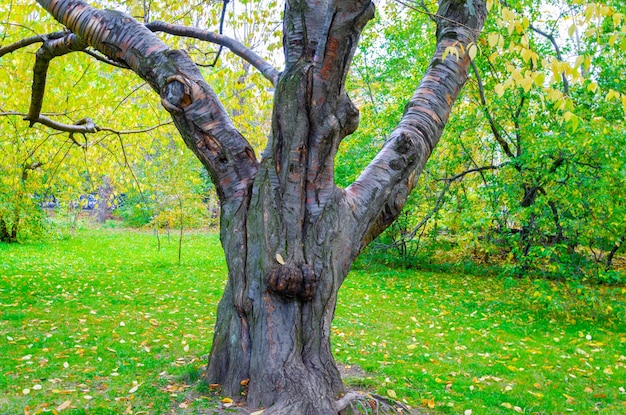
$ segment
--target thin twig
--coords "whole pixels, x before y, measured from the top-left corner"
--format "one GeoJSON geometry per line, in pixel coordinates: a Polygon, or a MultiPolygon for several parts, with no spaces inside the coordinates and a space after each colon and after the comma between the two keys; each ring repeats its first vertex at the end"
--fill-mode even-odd
{"type": "MultiPolygon", "coordinates": [[[[223,27],[225,18],[226,10],[229,0],[223,0],[223,4],[221,14],[219,28],[219,34],[223,36],[223,27]]],[[[223,45],[220,44],[218,50],[218,51],[212,64],[208,65],[211,67],[215,67],[218,61],[223,48],[223,45]]]]}
{"type": "Polygon", "coordinates": [[[490,112],[489,112],[485,96],[484,86],[478,69],[473,60],[470,63],[476,78],[479,94],[480,102],[486,117],[495,139],[502,148],[506,155],[511,158],[515,158],[514,154],[510,148],[508,141],[503,137],[490,112]]]}
{"type": "Polygon", "coordinates": [[[466,28],[472,32],[479,34],[481,30],[474,29],[466,25],[454,20],[440,15],[435,13],[432,13],[426,10],[423,10],[406,2],[402,0],[393,0],[396,2],[417,12],[425,15],[436,22],[438,18],[439,19],[447,21],[455,25],[466,28]]]}
{"type": "Polygon", "coordinates": [[[482,166],[477,168],[473,168],[457,174],[451,177],[439,179],[446,182],[439,195],[432,210],[415,226],[411,232],[402,238],[403,241],[411,240],[416,236],[418,231],[436,214],[443,204],[443,199],[448,190],[453,182],[458,180],[464,177],[468,174],[476,172],[480,172],[488,170],[496,170],[509,163],[503,163],[499,165],[482,166]]]}
{"type": "Polygon", "coordinates": [[[120,62],[114,61],[101,54],[89,49],[87,49],[83,51],[83,52],[101,62],[120,68],[125,69],[129,69],[129,66],[122,62],[120,62]]]}
{"type": "MultiPolygon", "coordinates": [[[[561,54],[560,49],[553,34],[549,34],[543,31],[531,24],[528,27],[536,33],[544,37],[550,41],[554,48],[556,55],[558,61],[563,62],[563,59],[561,54]]],[[[569,95],[569,85],[565,71],[561,73],[563,85],[563,91],[565,95],[569,95]]]]}

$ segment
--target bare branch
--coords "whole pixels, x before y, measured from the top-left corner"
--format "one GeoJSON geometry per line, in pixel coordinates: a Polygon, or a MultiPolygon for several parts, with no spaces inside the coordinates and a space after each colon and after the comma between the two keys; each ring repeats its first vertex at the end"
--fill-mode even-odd
{"type": "Polygon", "coordinates": [[[26,38],[14,43],[1,47],[0,48],[0,57],[6,54],[11,53],[21,48],[23,48],[36,43],[42,43],[47,41],[61,38],[67,35],[69,33],[66,31],[62,31],[58,32],[54,32],[46,35],[39,35],[26,38]]]}
{"type": "Polygon", "coordinates": [[[150,30],[154,32],[163,32],[173,35],[187,37],[210,42],[226,47],[238,56],[250,63],[258,70],[274,85],[276,85],[280,73],[259,55],[236,40],[223,35],[205,30],[193,28],[185,26],[171,24],[160,21],[154,21],[144,25],[150,30]]]}
{"type": "Polygon", "coordinates": [[[83,52],[99,61],[107,64],[113,66],[118,67],[124,69],[129,69],[129,66],[122,62],[117,62],[112,60],[101,54],[89,49],[84,49],[83,52]]]}
{"type": "Polygon", "coordinates": [[[84,50],[88,46],[83,39],[72,33],[66,33],[65,36],[56,39],[46,40],[36,53],[36,59],[34,67],[31,102],[27,119],[30,120],[31,126],[36,122],[43,122],[39,120],[39,116],[43,103],[49,62],[56,57],[64,55],[73,52],[84,50]]]}
{"type": "MultiPolygon", "coordinates": [[[[536,33],[544,37],[550,41],[554,48],[558,61],[563,62],[563,59],[558,45],[554,36],[539,29],[530,23],[529,28],[536,33]]],[[[563,91],[565,95],[569,95],[569,85],[565,71],[561,74],[563,85],[563,91]]]]}
{"type": "Polygon", "coordinates": [[[458,180],[462,178],[468,174],[476,172],[480,172],[490,170],[496,170],[510,163],[503,163],[498,165],[492,165],[484,166],[473,168],[467,170],[450,177],[438,179],[440,181],[452,182],[458,180]]]}
{"type": "Polygon", "coordinates": [[[82,119],[73,124],[62,123],[51,119],[41,115],[34,119],[27,115],[25,119],[29,120],[32,127],[35,123],[39,123],[55,130],[71,133],[79,133],[83,134],[90,133],[94,133],[100,130],[100,129],[91,119],[87,118],[82,119]]]}
{"type": "Polygon", "coordinates": [[[128,135],[144,133],[149,132],[168,125],[172,125],[174,121],[169,121],[141,129],[131,130],[117,130],[105,127],[99,127],[99,131],[103,131],[110,132],[117,135],[128,135]]]}
{"type": "Polygon", "coordinates": [[[466,170],[451,177],[439,179],[441,181],[445,181],[446,183],[440,192],[434,206],[430,212],[413,228],[411,232],[403,237],[402,240],[406,241],[414,238],[419,230],[426,225],[431,218],[436,214],[443,205],[443,200],[452,183],[464,177],[468,174],[476,172],[480,172],[488,170],[497,170],[508,163],[504,163],[499,165],[495,165],[483,166],[466,170]]]}
{"type": "MultiPolygon", "coordinates": [[[[0,112],[0,116],[18,116],[23,117],[34,124],[39,123],[52,129],[62,132],[66,132],[72,134],[76,133],[83,134],[100,132],[100,131],[112,133],[118,135],[127,135],[145,133],[155,130],[164,126],[174,124],[170,121],[141,129],[129,130],[118,130],[107,127],[102,127],[97,125],[89,118],[84,118],[73,124],[69,124],[56,121],[40,114],[35,120],[29,118],[29,115],[21,112],[7,111],[9,112],[0,112]]],[[[72,139],[75,143],[82,147],[86,146],[72,139]]]]}
{"type": "MultiPolygon", "coordinates": [[[[219,28],[219,34],[223,36],[223,28],[227,6],[230,0],[223,0],[222,10],[221,12],[219,28]]],[[[219,45],[218,51],[213,62],[210,66],[213,67],[217,64],[218,61],[223,48],[223,45],[219,45]]]]}
{"type": "MultiPolygon", "coordinates": [[[[419,4],[420,8],[413,5],[406,1],[400,0],[395,0],[395,2],[417,12],[425,15],[429,17],[432,21],[436,22],[440,19],[456,25],[461,26],[469,30],[475,31],[477,35],[481,31],[472,28],[460,22],[442,15],[435,13],[430,12],[426,6],[423,0],[419,4]]],[[[418,5],[417,1],[414,2],[418,5]]]]}
{"type": "Polygon", "coordinates": [[[517,149],[516,150],[516,154],[518,157],[521,156],[522,151],[522,147],[521,142],[522,142],[520,122],[519,123],[521,113],[525,104],[526,99],[526,95],[522,94],[518,107],[516,111],[513,119],[515,128],[516,144],[517,149]]]}

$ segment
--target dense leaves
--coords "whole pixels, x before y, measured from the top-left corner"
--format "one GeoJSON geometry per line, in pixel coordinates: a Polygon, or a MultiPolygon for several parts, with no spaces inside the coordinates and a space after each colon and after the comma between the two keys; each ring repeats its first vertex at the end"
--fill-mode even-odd
{"type": "MultiPolygon", "coordinates": [[[[54,234],[74,224],[90,195],[97,199],[102,211],[124,206],[115,214],[129,220],[130,225],[180,226],[181,218],[185,227],[207,224],[216,213],[217,201],[207,176],[193,156],[179,139],[167,113],[155,99],[150,88],[132,73],[99,61],[88,55],[76,53],[57,58],[51,62],[44,99],[43,115],[68,125],[89,117],[100,128],[100,132],[87,135],[60,133],[38,124],[31,128],[22,120],[29,109],[34,57],[40,42],[36,42],[28,47],[0,55],[0,83],[14,88],[3,87],[0,91],[0,128],[3,133],[0,139],[0,239],[8,241],[36,238],[51,230],[41,207],[56,205],[54,234]]],[[[255,140],[253,144],[259,147],[269,125],[270,97],[269,82],[226,50],[218,54],[218,48],[208,43],[191,39],[163,36],[166,41],[185,50],[202,66],[204,75],[217,87],[222,101],[229,110],[237,127],[255,140]]],[[[275,3],[263,3],[263,8],[248,4],[236,9],[228,6],[223,29],[254,48],[262,44],[269,54],[274,52],[279,41],[275,3]]],[[[218,30],[222,8],[221,3],[188,5],[180,2],[144,2],[128,1],[118,8],[144,21],[167,20],[191,26],[218,30]]],[[[0,48],[36,35],[44,35],[59,29],[57,23],[34,2],[22,1],[0,4],[0,48]]]]}
{"type": "MultiPolygon", "coordinates": [[[[492,13],[478,45],[470,83],[452,117],[441,143],[405,213],[380,242],[412,262],[415,254],[435,260],[457,260],[462,257],[481,262],[503,264],[512,275],[534,272],[555,276],[583,276],[613,280],[614,256],[623,250],[625,222],[623,177],[626,171],[624,114],[626,103],[622,74],[626,68],[626,30],[622,3],[537,2],[491,3],[492,13]],[[441,248],[449,255],[443,259],[441,248]]],[[[362,128],[349,143],[337,170],[349,178],[367,156],[372,139],[382,141],[388,124],[398,118],[403,107],[411,71],[418,70],[410,59],[428,52],[426,32],[430,23],[422,4],[407,8],[392,4],[385,10],[394,26],[384,30],[375,27],[355,64],[355,92],[364,103],[362,128]],[[418,51],[404,45],[405,39],[422,39],[418,51]]],[[[446,59],[456,59],[455,50],[451,48],[446,59]]]]}

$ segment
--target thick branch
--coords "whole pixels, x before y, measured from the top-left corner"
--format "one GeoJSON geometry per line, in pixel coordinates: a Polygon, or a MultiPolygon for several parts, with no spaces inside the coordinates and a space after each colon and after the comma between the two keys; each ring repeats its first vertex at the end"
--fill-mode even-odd
{"type": "Polygon", "coordinates": [[[153,32],[162,32],[174,35],[192,38],[217,44],[226,47],[235,54],[251,64],[258,70],[274,85],[277,83],[280,73],[259,55],[236,40],[223,35],[205,30],[178,25],[171,24],[160,21],[152,21],[145,26],[153,32]]]}
{"type": "Polygon", "coordinates": [[[484,23],[487,13],[484,1],[473,1],[472,6],[452,0],[441,0],[439,4],[437,31],[437,45],[435,54],[421,83],[407,106],[399,124],[376,157],[353,184],[346,190],[347,196],[354,208],[357,223],[362,224],[362,229],[356,229],[357,235],[361,242],[355,249],[360,250],[368,244],[397,218],[406,201],[408,194],[413,188],[417,178],[438,141],[449,116],[452,106],[467,78],[470,59],[465,53],[458,60],[451,57],[443,60],[443,53],[447,47],[457,47],[460,43],[467,51],[467,46],[475,41],[484,23]]]}
{"type": "MultiPolygon", "coordinates": [[[[108,127],[103,127],[96,124],[89,118],[84,118],[73,124],[69,124],[56,121],[46,116],[39,115],[37,119],[31,120],[35,123],[39,123],[45,126],[58,131],[63,132],[84,134],[100,132],[108,132],[117,135],[132,135],[150,132],[164,126],[171,124],[171,122],[162,123],[148,127],[131,130],[118,130],[108,127]]],[[[19,112],[9,111],[11,112],[0,112],[0,116],[17,116],[24,117],[24,119],[30,120],[27,114],[19,112]]],[[[80,146],[84,146],[82,143],[80,146]]]]}
{"type": "Polygon", "coordinates": [[[607,256],[605,266],[605,271],[606,271],[610,270],[614,256],[623,245],[626,240],[626,236],[622,235],[619,239],[619,240],[615,242],[612,248],[607,256]]]}
{"type": "Polygon", "coordinates": [[[68,33],[63,37],[46,41],[36,53],[36,59],[33,72],[33,79],[31,101],[27,119],[30,120],[31,127],[36,122],[43,122],[39,120],[44,96],[49,62],[56,57],[62,56],[69,53],[84,50],[87,46],[83,39],[72,33],[68,33]]]}
{"type": "Polygon", "coordinates": [[[89,133],[94,133],[100,130],[100,129],[91,119],[87,118],[82,119],[78,121],[74,124],[67,124],[58,122],[44,116],[39,115],[36,119],[32,119],[29,114],[28,120],[33,124],[39,123],[53,129],[64,132],[72,133],[80,133],[84,134],[89,133]]]}
{"type": "Polygon", "coordinates": [[[228,200],[240,204],[249,193],[249,188],[256,173],[257,163],[254,153],[248,142],[234,127],[216,94],[204,80],[198,69],[186,53],[169,49],[155,34],[130,16],[120,12],[108,10],[96,10],[80,0],[38,0],[39,4],[53,14],[55,18],[88,44],[114,61],[123,63],[148,82],[161,97],[162,104],[170,113],[185,142],[207,168],[223,202],[228,200]]]}
{"type": "Polygon", "coordinates": [[[93,133],[102,130],[102,128],[98,127],[91,119],[87,118],[82,119],[73,124],[62,123],[51,119],[45,116],[39,114],[37,118],[31,119],[28,114],[12,111],[7,112],[0,112],[0,116],[20,116],[27,120],[31,121],[31,125],[38,123],[58,131],[72,133],[93,133]]]}

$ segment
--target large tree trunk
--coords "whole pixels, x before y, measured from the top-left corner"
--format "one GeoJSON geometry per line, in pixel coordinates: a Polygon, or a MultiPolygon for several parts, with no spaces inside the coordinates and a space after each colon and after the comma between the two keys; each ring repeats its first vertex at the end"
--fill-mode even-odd
{"type": "MultiPolygon", "coordinates": [[[[373,17],[374,7],[370,0],[287,0],[284,15],[284,47],[286,67],[279,77],[265,66],[253,62],[276,86],[271,135],[261,161],[257,160],[248,142],[233,126],[215,94],[186,54],[171,50],[142,25],[122,13],[97,11],[78,0],[37,0],[78,36],[65,38],[56,45],[50,41],[39,65],[44,74],[49,58],[80,49],[89,44],[116,61],[126,65],[149,82],[172,117],[186,143],[207,168],[215,185],[221,202],[221,238],[228,266],[228,281],[219,309],[206,380],[220,384],[225,395],[246,398],[250,408],[266,408],[264,414],[337,414],[337,399],[345,390],[331,353],[330,336],[338,291],[359,251],[396,219],[445,125],[453,104],[468,75],[469,57],[462,52],[459,59],[441,59],[447,46],[467,49],[482,27],[487,12],[483,1],[441,0],[437,20],[437,49],[427,73],[406,108],[402,120],[374,161],[348,189],[339,189],[334,182],[334,157],[341,140],[357,128],[359,114],[343,87],[362,28],[373,17]]],[[[39,115],[45,82],[34,82],[30,122],[43,122],[39,115]]]]}

